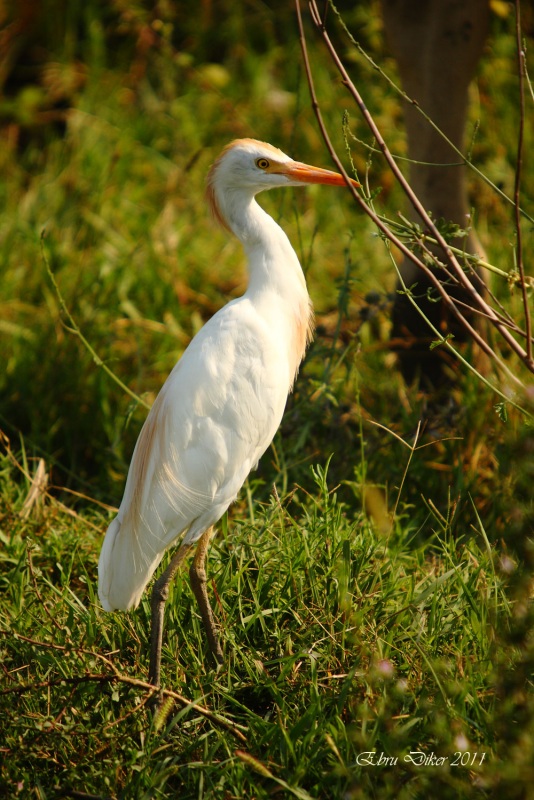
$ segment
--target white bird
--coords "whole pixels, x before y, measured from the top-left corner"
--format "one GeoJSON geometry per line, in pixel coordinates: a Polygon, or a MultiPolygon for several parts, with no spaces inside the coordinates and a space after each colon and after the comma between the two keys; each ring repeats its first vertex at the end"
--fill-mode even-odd
{"type": "Polygon", "coordinates": [[[248,475],[272,441],[282,419],[285,405],[313,330],[313,311],[301,266],[284,231],[255,201],[256,194],[267,189],[312,183],[345,186],[346,180],[339,174],[297,162],[269,144],[243,138],[228,145],[210,169],[207,182],[207,198],[216,219],[242,242],[248,261],[249,283],[244,295],[228,303],[211,318],[195,336],[165,382],[146,419],[135,448],[121,505],[105,536],[98,564],[100,601],[105,611],[134,609],[164,553],[183,534],[182,544],[153,588],[150,682],[159,687],[164,606],[170,583],[189,549],[198,543],[190,574],[212,654],[219,663],[223,658],[206,589],[205,559],[214,525],[233,502],[248,475]]]}

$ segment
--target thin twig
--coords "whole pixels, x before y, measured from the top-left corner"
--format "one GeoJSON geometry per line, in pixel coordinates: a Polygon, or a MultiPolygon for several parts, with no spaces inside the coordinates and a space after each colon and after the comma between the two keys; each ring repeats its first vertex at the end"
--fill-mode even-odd
{"type": "Polygon", "coordinates": [[[63,297],[58,284],[47,257],[44,246],[45,231],[43,230],[41,234],[41,251],[43,260],[49,277],[52,283],[61,308],[69,323],[66,327],[69,332],[77,336],[91,355],[96,365],[102,368],[111,379],[127,394],[138,403],[143,406],[149,411],[150,405],[126,385],[107,365],[98,355],[92,346],[82,333],[70,312],[63,297]]]}
{"type": "MultiPolygon", "coordinates": [[[[343,83],[351,93],[395,177],[417,213],[437,241],[460,284],[471,297],[474,303],[482,308],[509,346],[525,364],[530,371],[534,373],[534,360],[501,323],[494,311],[485,301],[482,295],[476,290],[458,262],[451,248],[411,188],[398,166],[356,87],[350,78],[320,19],[315,0],[310,0],[309,5],[312,18],[324,41],[330,55],[342,78],[343,83]]],[[[451,300],[448,305],[459,320],[487,354],[494,358],[497,357],[484,339],[479,336],[451,300]]],[[[302,37],[304,33],[301,25],[302,37]]],[[[428,274],[431,270],[424,270],[428,274]]]]}
{"type": "Polygon", "coordinates": [[[69,488],[62,485],[51,484],[49,488],[52,490],[57,490],[89,502],[107,511],[117,514],[118,510],[118,506],[114,506],[99,500],[86,494],[69,488]]]}
{"type": "MultiPolygon", "coordinates": [[[[437,290],[445,303],[477,344],[508,376],[514,382],[523,388],[523,383],[498,356],[488,343],[462,314],[453,300],[434,273],[404,244],[366,203],[351,184],[349,177],[332,144],[325,126],[315,90],[299,3],[299,0],[295,0],[298,20],[300,41],[306,73],[310,91],[311,104],[317,119],[322,136],[336,166],[345,179],[348,187],[359,206],[372,220],[376,226],[392,243],[426,275],[429,281],[437,290]]],[[[377,141],[383,153],[387,152],[391,156],[386,145],[374,123],[370,117],[370,123],[377,134],[377,141]]],[[[369,116],[364,104],[354,88],[362,108],[362,112],[369,116]]],[[[441,238],[431,220],[429,219],[431,230],[441,238]]],[[[499,390],[479,375],[494,392],[499,390]]],[[[456,356],[461,357],[448,341],[447,345],[456,356]]],[[[408,287],[403,286],[410,300],[412,300],[408,287]]],[[[312,8],[312,15],[316,14],[315,2],[309,3],[315,7],[315,13],[312,8]]],[[[489,313],[490,318],[493,323],[494,313],[489,313]]],[[[479,296],[475,289],[471,286],[475,296],[479,296]]],[[[318,25],[318,17],[315,15],[314,22],[318,25]]],[[[518,347],[517,343],[511,336],[514,346],[518,347]]],[[[414,300],[413,305],[421,312],[414,300]]],[[[350,83],[347,75],[345,83],[350,83]]],[[[326,37],[326,32],[322,31],[323,37],[326,37]]],[[[408,191],[413,195],[408,185],[408,191]]],[[[403,185],[407,185],[403,178],[403,185]]]]}
{"type": "Polygon", "coordinates": [[[20,640],[39,647],[88,656],[100,660],[114,674],[110,675],[103,673],[98,674],[90,673],[73,678],[59,678],[37,683],[30,683],[2,690],[0,694],[20,694],[35,689],[67,683],[72,684],[88,682],[111,682],[115,681],[142,689],[149,693],[147,700],[158,694],[177,701],[185,708],[190,708],[216,725],[226,728],[230,733],[243,742],[247,741],[242,731],[247,731],[246,727],[234,722],[223,716],[211,711],[194,700],[190,700],[175,691],[167,689],[159,689],[146,681],[130,677],[122,673],[110,659],[98,652],[81,648],[69,648],[63,645],[44,642],[13,632],[5,630],[0,630],[0,634],[7,637],[12,636],[20,640]]]}
{"type": "MultiPolygon", "coordinates": [[[[343,84],[348,88],[359,108],[389,166],[415,209],[443,251],[459,283],[488,317],[492,325],[496,327],[509,346],[520,358],[530,371],[534,372],[534,361],[514,338],[502,323],[492,308],[477,291],[462,269],[450,247],[426,211],[402,174],[358,91],[350,79],[321,21],[315,0],[310,0],[309,7],[313,22],[319,31],[336,66],[341,75],[343,84]]],[[[434,274],[407,246],[402,243],[368,206],[349,183],[348,176],[330,140],[324,124],[315,92],[300,9],[298,0],[296,6],[302,52],[314,110],[325,142],[336,165],[345,178],[358,204],[390,241],[394,243],[406,257],[422,270],[441,295],[445,303],[481,349],[503,369],[513,381],[522,386],[522,382],[502,361],[488,343],[473,327],[461,312],[451,297],[434,274]]]]}
{"type": "Polygon", "coordinates": [[[519,85],[519,120],[514,192],[516,239],[516,257],[517,267],[521,280],[521,286],[524,310],[526,334],[526,345],[528,357],[532,359],[531,320],[525,276],[522,249],[522,238],[520,204],[520,197],[523,157],[524,125],[525,110],[524,89],[525,63],[525,55],[522,45],[520,5],[520,0],[515,0],[515,22],[519,85]]]}
{"type": "MultiPolygon", "coordinates": [[[[471,161],[471,147],[467,155],[455,144],[424,110],[421,106],[404,91],[395,82],[368,53],[350,32],[340,12],[331,0],[326,0],[339,22],[349,40],[362,56],[371,66],[389,85],[397,95],[417,109],[422,118],[426,121],[459,158],[460,162],[451,162],[447,164],[441,164],[441,166],[465,166],[469,169],[507,203],[513,206],[515,201],[510,197],[481,170],[471,161]]],[[[521,215],[530,222],[534,224],[534,218],[524,210],[520,208],[521,215]]],[[[425,164],[425,162],[418,161],[397,155],[396,160],[407,160],[417,164],[425,164]]],[[[534,92],[529,81],[529,87],[534,100],[534,92]]],[[[439,162],[430,162],[434,166],[440,166],[439,162]]],[[[369,144],[363,145],[369,149],[369,144]]]]}
{"type": "MultiPolygon", "coordinates": [[[[495,312],[502,324],[506,326],[511,331],[524,338],[526,336],[525,331],[519,328],[513,319],[511,322],[502,314],[498,312],[495,312]]],[[[464,308],[472,314],[476,314],[490,321],[491,321],[485,312],[479,309],[476,309],[472,306],[456,298],[456,302],[458,306],[464,308]]]]}
{"type": "Polygon", "coordinates": [[[410,452],[403,475],[401,481],[398,492],[396,501],[393,512],[393,517],[396,518],[397,512],[401,497],[401,495],[408,472],[413,456],[418,446],[418,441],[421,430],[421,425],[422,421],[420,419],[418,422],[413,445],[410,448],[410,452]]]}
{"type": "MultiPolygon", "coordinates": [[[[456,255],[464,258],[468,263],[470,267],[477,267],[485,269],[508,281],[512,279],[513,275],[491,264],[476,254],[466,252],[450,244],[451,251],[456,255]]],[[[386,223],[399,231],[399,234],[407,230],[412,230],[412,237],[415,235],[413,231],[413,223],[406,222],[399,213],[403,221],[399,222],[386,216],[379,215],[382,220],[386,223]]],[[[434,245],[438,242],[426,233],[420,233],[420,239],[416,239],[418,243],[422,240],[434,245]]],[[[513,283],[518,283],[520,279],[516,279],[513,283]]],[[[479,277],[476,272],[474,274],[479,277]]]]}
{"type": "Polygon", "coordinates": [[[420,450],[449,441],[460,441],[464,438],[460,436],[450,436],[432,440],[419,445],[416,443],[420,432],[421,420],[419,421],[414,438],[414,444],[411,444],[392,429],[372,419],[368,419],[366,422],[380,428],[389,434],[393,436],[409,450],[420,450]]]}
{"type": "Polygon", "coordinates": [[[88,673],[84,675],[70,678],[64,677],[37,682],[33,682],[25,684],[21,684],[16,686],[0,690],[0,696],[5,695],[19,695],[42,688],[49,688],[66,684],[69,685],[78,685],[89,682],[108,683],[115,681],[117,677],[109,675],[88,673]]]}

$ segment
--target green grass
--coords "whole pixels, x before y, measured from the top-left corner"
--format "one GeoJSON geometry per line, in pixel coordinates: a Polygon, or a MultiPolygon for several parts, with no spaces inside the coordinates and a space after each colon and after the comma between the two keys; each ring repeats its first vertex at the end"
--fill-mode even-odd
{"type": "Polygon", "coordinates": [[[99,515],[75,519],[53,506],[41,524],[19,519],[20,496],[8,496],[10,468],[4,466],[4,503],[2,569],[2,658],[5,676],[2,704],[4,731],[2,778],[6,797],[39,789],[41,797],[69,796],[75,790],[111,797],[268,797],[284,781],[286,796],[309,797],[459,797],[491,796],[492,790],[519,797],[532,778],[532,741],[509,741],[519,711],[527,703],[513,677],[526,651],[509,643],[517,628],[510,594],[515,582],[484,541],[473,536],[452,537],[446,526],[435,534],[433,548],[408,546],[409,524],[402,524],[385,540],[362,515],[354,515],[329,486],[326,470],[317,469],[313,496],[297,490],[290,499],[255,505],[253,521],[244,506],[214,543],[208,564],[227,661],[219,673],[209,667],[203,633],[189,586],[182,576],[177,580],[168,606],[163,685],[209,710],[208,718],[179,702],[170,703],[156,719],[147,709],[148,688],[134,682],[145,679],[149,617],[148,597],[135,614],[104,615],[95,597],[96,551],[104,521],[99,515]],[[403,763],[405,754],[418,751],[453,760],[457,751],[484,754],[483,764],[468,768],[421,767],[403,763]],[[396,768],[358,766],[358,755],[375,750],[400,759],[396,768]],[[503,693],[503,681],[511,681],[515,694],[503,693]]]}
{"type": "MultiPolygon", "coordinates": [[[[163,4],[153,13],[140,4],[112,4],[107,14],[91,1],[79,9],[71,3],[62,30],[52,12],[40,20],[49,58],[24,87],[8,82],[0,107],[6,143],[1,149],[0,302],[0,428],[4,433],[0,458],[0,797],[215,798],[313,797],[318,799],[532,797],[534,755],[532,613],[532,426],[514,408],[497,414],[498,399],[472,374],[461,375],[448,397],[434,404],[399,378],[388,346],[389,298],[395,282],[386,250],[345,192],[323,187],[269,193],[261,201],[287,231],[300,256],[317,312],[318,329],[275,441],[221,525],[209,555],[210,588],[227,660],[218,672],[211,668],[197,611],[185,574],[176,580],[167,610],[162,679],[171,699],[155,719],[148,706],[149,595],[135,613],[107,615],[96,598],[97,553],[112,513],[98,504],[118,504],[133,446],[146,412],[97,365],[61,309],[62,300],[100,360],[149,405],[194,333],[222,304],[243,291],[246,278],[239,246],[209,220],[202,194],[208,166],[228,139],[248,134],[272,142],[301,160],[329,166],[309,105],[291,8],[276,12],[263,4],[218,3],[210,20],[202,3],[197,15],[163,4]],[[50,477],[48,496],[26,513],[24,505],[40,457],[50,477]],[[448,759],[440,766],[405,762],[410,751],[448,759]],[[382,767],[358,763],[371,751],[399,761],[382,767]],[[50,112],[70,108],[59,125],[44,124],[50,112]]],[[[481,122],[473,153],[478,166],[509,193],[513,182],[517,122],[512,18],[494,19],[491,55],[481,66],[471,118],[481,122]]],[[[514,233],[511,210],[474,177],[471,186],[478,230],[492,263],[512,268],[514,233]]],[[[393,151],[404,153],[398,97],[372,68],[347,48],[345,54],[393,151]]],[[[341,153],[347,99],[320,47],[311,45],[322,109],[341,153]]],[[[394,75],[374,5],[358,4],[346,21],[375,59],[394,75]]],[[[376,155],[369,172],[379,210],[394,217],[404,202],[376,155]]],[[[522,201],[528,209],[532,181],[531,130],[527,123],[522,201]]],[[[520,296],[498,282],[491,285],[508,308],[520,310],[520,296]]],[[[355,145],[352,156],[364,175],[368,151],[355,145]]],[[[351,129],[371,145],[351,107],[351,129]]],[[[532,234],[524,225],[525,254],[532,234]]]]}

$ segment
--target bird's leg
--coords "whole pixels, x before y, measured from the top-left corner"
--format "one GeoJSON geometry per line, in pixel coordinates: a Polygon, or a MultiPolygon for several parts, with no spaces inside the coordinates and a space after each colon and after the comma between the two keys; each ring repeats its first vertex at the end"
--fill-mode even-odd
{"type": "Polygon", "coordinates": [[[210,649],[215,661],[219,664],[223,664],[223,653],[218,638],[213,614],[207,592],[207,580],[205,568],[205,563],[210,540],[213,533],[213,527],[209,527],[200,538],[197,548],[189,573],[192,588],[198,603],[202,619],[207,636],[210,649]]]}
{"type": "Polygon", "coordinates": [[[165,603],[168,597],[170,584],[192,545],[183,543],[171,560],[167,568],[155,582],[153,588],[151,598],[151,644],[149,674],[148,679],[151,684],[159,689],[160,683],[160,673],[162,641],[165,603]]]}

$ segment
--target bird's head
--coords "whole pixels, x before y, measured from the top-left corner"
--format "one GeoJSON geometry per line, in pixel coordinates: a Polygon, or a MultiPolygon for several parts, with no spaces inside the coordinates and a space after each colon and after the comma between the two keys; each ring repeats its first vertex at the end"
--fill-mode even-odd
{"type": "MultiPolygon", "coordinates": [[[[341,186],[346,185],[346,181],[341,174],[295,161],[278,149],[269,144],[251,139],[239,139],[228,145],[212,166],[208,175],[207,188],[208,199],[215,215],[224,226],[226,224],[219,207],[221,195],[238,191],[244,191],[254,195],[266,189],[287,186],[298,186],[314,183],[341,186]]],[[[349,178],[352,185],[357,188],[360,184],[349,178]]]]}

